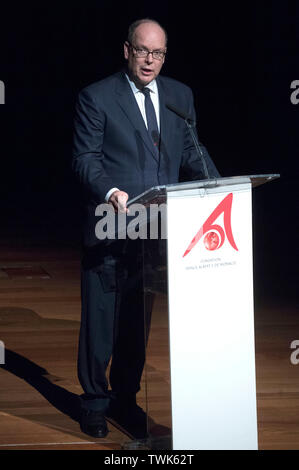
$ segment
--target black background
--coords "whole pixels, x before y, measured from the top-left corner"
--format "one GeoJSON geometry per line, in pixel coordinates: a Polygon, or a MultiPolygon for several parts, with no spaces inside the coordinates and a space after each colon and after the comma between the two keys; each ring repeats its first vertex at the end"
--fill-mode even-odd
{"type": "Polygon", "coordinates": [[[0,7],[1,26],[0,39],[0,78],[5,84],[5,105],[0,106],[0,144],[1,166],[0,188],[1,240],[9,237],[12,247],[19,248],[38,246],[80,247],[80,217],[78,188],[71,171],[72,128],[74,104],[78,91],[88,84],[115,72],[123,66],[123,45],[129,24],[140,17],[152,17],[163,24],[169,34],[168,53],[162,73],[182,81],[193,89],[197,114],[199,138],[207,147],[222,176],[249,174],[280,173],[281,179],[254,190],[253,197],[254,223],[255,285],[257,298],[288,302],[296,301],[298,278],[298,191],[299,105],[295,106],[290,102],[291,82],[299,78],[299,1],[189,2],[158,1],[142,2],[119,2],[105,1],[61,2],[5,2],[0,7]]]}

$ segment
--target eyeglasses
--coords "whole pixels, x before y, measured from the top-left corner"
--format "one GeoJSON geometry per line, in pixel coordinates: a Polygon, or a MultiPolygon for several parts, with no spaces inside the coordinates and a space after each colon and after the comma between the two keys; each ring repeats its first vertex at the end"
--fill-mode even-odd
{"type": "Polygon", "coordinates": [[[148,57],[149,54],[152,54],[152,57],[157,60],[163,60],[166,54],[166,51],[162,51],[158,50],[150,51],[144,48],[138,48],[133,45],[130,43],[128,43],[130,47],[134,50],[134,53],[135,57],[139,58],[143,58],[148,57]]]}

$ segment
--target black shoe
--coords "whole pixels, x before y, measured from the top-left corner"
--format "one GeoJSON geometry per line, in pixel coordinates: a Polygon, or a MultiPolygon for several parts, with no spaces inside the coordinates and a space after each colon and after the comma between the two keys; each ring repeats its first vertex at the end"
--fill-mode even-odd
{"type": "Polygon", "coordinates": [[[145,412],[136,404],[129,403],[125,402],[121,402],[116,400],[111,400],[106,416],[112,423],[122,431],[127,434],[134,439],[144,439],[148,436],[147,427],[147,416],[145,412]]]}
{"type": "Polygon", "coordinates": [[[108,429],[106,421],[104,416],[102,412],[95,411],[91,410],[82,410],[80,425],[81,431],[86,434],[93,437],[98,438],[102,438],[106,437],[108,433],[108,429]]]}

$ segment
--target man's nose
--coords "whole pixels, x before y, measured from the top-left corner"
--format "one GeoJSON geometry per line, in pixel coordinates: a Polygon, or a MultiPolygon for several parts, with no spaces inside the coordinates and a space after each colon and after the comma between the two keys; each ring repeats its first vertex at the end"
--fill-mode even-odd
{"type": "Polygon", "coordinates": [[[153,54],[154,53],[150,52],[147,54],[146,61],[148,63],[152,63],[153,61],[153,54]]]}

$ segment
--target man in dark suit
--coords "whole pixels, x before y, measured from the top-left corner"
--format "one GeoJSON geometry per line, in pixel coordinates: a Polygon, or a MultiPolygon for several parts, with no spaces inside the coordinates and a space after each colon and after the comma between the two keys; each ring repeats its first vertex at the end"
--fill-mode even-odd
{"type": "MultiPolygon", "coordinates": [[[[130,430],[133,437],[145,437],[145,413],[136,405],[136,395],[139,390],[145,355],[143,312],[142,277],[140,246],[138,241],[111,240],[99,241],[95,234],[95,226],[98,219],[95,215],[97,205],[106,202],[112,205],[115,211],[127,212],[126,201],[143,192],[150,187],[178,182],[182,174],[189,180],[205,178],[202,161],[198,156],[184,120],[165,106],[169,103],[195,118],[192,91],[178,81],[159,75],[166,56],[167,36],[165,30],[154,20],[146,19],[135,22],[130,26],[127,40],[124,45],[124,56],[127,62],[127,69],[87,87],[79,94],[76,110],[75,123],[73,168],[83,186],[85,203],[84,246],[82,265],[82,314],[79,345],[78,374],[84,393],[81,398],[82,408],[81,430],[95,437],[105,437],[108,431],[105,416],[112,417],[130,430]],[[111,390],[109,390],[106,371],[111,356],[110,382],[111,390]]],[[[210,176],[220,176],[204,147],[200,144],[207,163],[210,176]]]]}

